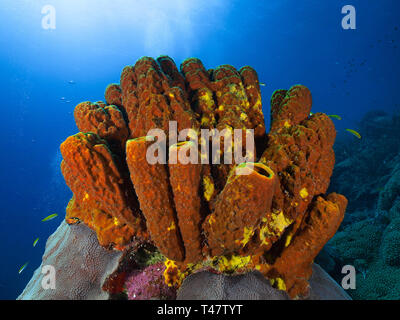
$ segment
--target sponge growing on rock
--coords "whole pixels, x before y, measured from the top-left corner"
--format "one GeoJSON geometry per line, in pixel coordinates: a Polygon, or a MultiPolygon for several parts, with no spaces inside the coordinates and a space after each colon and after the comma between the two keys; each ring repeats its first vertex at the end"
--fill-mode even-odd
{"type": "MultiPolygon", "coordinates": [[[[61,146],[63,158],[62,172],[74,195],[67,209],[67,220],[81,220],[97,233],[100,244],[110,249],[126,250],[135,241],[155,245],[166,258],[165,281],[173,287],[190,273],[211,265],[219,271],[230,274],[258,270],[272,281],[274,286],[285,289],[292,298],[308,295],[308,280],[312,273],[312,262],[325,243],[333,236],[343,218],[347,203],[345,198],[335,193],[326,195],[335,160],[333,148],[336,132],[332,120],[323,113],[310,114],[312,99],[310,89],[298,84],[287,90],[276,91],[271,100],[271,131],[266,134],[262,109],[260,87],[256,71],[247,65],[239,70],[229,64],[207,70],[199,59],[189,58],[182,63],[180,72],[171,58],[163,56],[156,59],[144,57],[122,71],[120,84],[113,84],[106,89],[105,96],[108,105],[102,102],[78,104],[74,112],[77,125],[82,132],[67,139],[61,146]],[[224,143],[217,148],[217,156],[224,157],[225,163],[215,162],[183,167],[162,162],[150,163],[146,156],[151,147],[148,138],[156,134],[154,129],[163,130],[164,137],[180,151],[185,151],[188,143],[181,135],[183,129],[190,129],[190,138],[197,142],[202,129],[217,129],[224,143]],[[246,160],[236,136],[232,144],[228,141],[235,129],[246,134],[246,160]],[[255,150],[247,150],[248,142],[246,130],[254,130],[255,150]],[[174,121],[180,134],[178,145],[170,129],[174,121]],[[235,174],[239,170],[249,169],[250,163],[254,163],[254,170],[247,175],[235,174]],[[229,156],[232,148],[242,155],[229,162],[229,156]]],[[[201,137],[207,148],[214,152],[214,133],[207,138],[201,137]]]]}

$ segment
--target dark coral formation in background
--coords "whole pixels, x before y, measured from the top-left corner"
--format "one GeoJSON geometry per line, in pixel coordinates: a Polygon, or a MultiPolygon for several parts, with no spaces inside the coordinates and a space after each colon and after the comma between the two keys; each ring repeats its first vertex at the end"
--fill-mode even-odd
{"type": "Polygon", "coordinates": [[[342,266],[347,264],[355,266],[357,272],[356,289],[347,291],[355,299],[400,299],[400,143],[400,113],[389,115],[382,111],[377,110],[366,113],[357,128],[363,138],[358,140],[347,134],[339,137],[335,147],[335,151],[338,158],[330,188],[337,190],[353,200],[349,204],[346,216],[339,230],[325,248],[316,261],[326,269],[335,279],[339,280],[344,276],[341,272],[342,266]]]}
{"type": "MultiPolygon", "coordinates": [[[[313,260],[325,244],[335,233],[342,221],[347,204],[345,197],[335,193],[326,195],[335,160],[333,148],[336,132],[332,121],[323,113],[310,114],[312,100],[310,91],[302,85],[296,85],[288,90],[277,90],[271,98],[271,131],[266,134],[261,101],[260,87],[256,71],[247,65],[238,70],[228,64],[207,70],[199,59],[191,58],[184,61],[179,70],[171,58],[162,56],[156,59],[144,57],[122,71],[120,83],[107,86],[104,102],[83,102],[75,108],[74,116],[80,133],[70,137],[61,145],[63,174],[74,195],[67,208],[67,218],[77,218],[96,231],[100,244],[108,248],[123,250],[133,243],[150,243],[156,246],[166,258],[165,280],[170,285],[179,284],[186,275],[205,266],[227,273],[238,273],[256,269],[269,279],[275,287],[287,291],[292,298],[307,295],[313,260]],[[201,129],[254,129],[256,144],[254,169],[248,163],[216,164],[150,164],[146,159],[146,151],[150,143],[146,137],[150,129],[161,129],[168,133],[170,121],[176,121],[178,130],[192,128],[198,136],[201,129]],[[240,175],[236,169],[250,170],[250,175],[240,175]]],[[[169,148],[186,151],[191,141],[177,143],[169,148]]]]}

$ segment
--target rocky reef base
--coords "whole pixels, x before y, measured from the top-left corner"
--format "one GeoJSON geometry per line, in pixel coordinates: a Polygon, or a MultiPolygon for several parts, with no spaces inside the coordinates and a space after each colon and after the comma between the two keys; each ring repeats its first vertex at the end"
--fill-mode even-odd
{"type": "MultiPolygon", "coordinates": [[[[251,278],[249,272],[258,271],[277,290],[285,291],[291,299],[308,299],[311,295],[309,280],[312,276],[314,259],[336,232],[343,219],[348,201],[344,196],[335,192],[327,193],[335,162],[334,146],[336,131],[332,119],[324,113],[311,113],[312,95],[308,88],[300,84],[274,91],[270,101],[271,130],[266,131],[257,72],[250,65],[237,69],[230,65],[222,65],[208,70],[198,58],[187,58],[178,68],[169,56],[155,58],[143,57],[122,70],[120,83],[111,84],[106,88],[103,101],[79,103],[75,108],[74,116],[79,132],[67,138],[60,146],[62,156],[61,171],[73,195],[66,208],[66,221],[74,231],[59,240],[51,240],[44,264],[57,264],[58,298],[108,298],[95,290],[100,287],[109,293],[111,299],[175,299],[182,282],[190,275],[205,271],[217,273],[227,283],[241,281],[230,277],[244,275],[251,278]],[[92,236],[75,234],[75,224],[88,226],[97,236],[96,245],[92,236]],[[83,242],[76,243],[59,257],[58,249],[68,236],[83,242]],[[76,261],[80,269],[72,275],[67,274],[76,261]],[[91,286],[82,288],[79,282],[89,278],[91,286]],[[120,257],[112,251],[121,251],[120,257]]],[[[39,280],[34,280],[30,286],[39,287],[39,280]]]]}
{"type": "Polygon", "coordinates": [[[112,273],[116,268],[122,253],[117,251],[109,251],[100,246],[95,233],[83,224],[75,225],[70,226],[63,221],[56,231],[47,240],[45,252],[42,259],[42,263],[36,271],[24,290],[18,298],[18,300],[103,300],[109,298],[109,293],[102,290],[102,286],[108,275],[112,273]],[[44,289],[42,283],[45,275],[42,272],[44,266],[52,266],[55,270],[55,289],[44,289]]]}
{"type": "MultiPolygon", "coordinates": [[[[106,300],[112,298],[109,293],[102,289],[107,278],[117,269],[122,253],[117,251],[108,251],[98,244],[96,233],[83,224],[69,226],[64,221],[55,232],[48,239],[41,266],[36,270],[31,280],[17,300],[106,300]],[[42,286],[43,275],[41,271],[44,265],[53,265],[56,271],[56,288],[44,290],[42,286]]],[[[269,282],[257,270],[243,275],[229,276],[203,271],[188,276],[183,282],[177,294],[177,300],[231,300],[235,299],[252,300],[289,300],[287,293],[272,287],[269,282]]],[[[309,300],[346,300],[351,298],[319,265],[313,264],[313,274],[309,282],[311,287],[309,300]]],[[[127,297],[119,296],[123,299],[127,297]]]]}

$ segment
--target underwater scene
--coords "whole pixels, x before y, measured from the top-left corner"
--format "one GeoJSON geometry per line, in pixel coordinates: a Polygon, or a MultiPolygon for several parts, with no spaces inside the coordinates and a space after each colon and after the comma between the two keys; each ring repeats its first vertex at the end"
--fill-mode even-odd
{"type": "Polygon", "coordinates": [[[0,93],[3,98],[1,136],[1,179],[2,211],[0,215],[0,300],[396,300],[400,299],[400,50],[400,2],[395,0],[301,0],[198,0],[79,0],[2,0],[0,4],[0,93]]]}

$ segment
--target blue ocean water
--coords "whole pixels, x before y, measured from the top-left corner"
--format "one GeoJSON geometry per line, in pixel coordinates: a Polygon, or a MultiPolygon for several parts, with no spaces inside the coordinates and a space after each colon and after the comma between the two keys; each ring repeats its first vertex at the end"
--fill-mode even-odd
{"type": "Polygon", "coordinates": [[[228,63],[238,68],[249,64],[256,69],[260,80],[267,85],[262,88],[263,108],[268,122],[270,96],[275,89],[286,88],[298,83],[308,86],[313,94],[313,112],[319,111],[342,116],[343,120],[335,123],[338,131],[354,127],[367,110],[380,109],[390,113],[400,108],[398,96],[400,67],[400,2],[393,0],[327,0],[271,0],[267,1],[251,0],[241,1],[217,0],[213,1],[157,0],[82,0],[78,1],[56,0],[2,0],[0,4],[0,95],[2,99],[0,189],[2,209],[0,215],[0,299],[16,299],[40,263],[46,239],[60,223],[71,194],[64,182],[59,167],[61,159],[59,145],[67,137],[77,132],[73,117],[73,108],[78,102],[103,100],[105,87],[110,83],[119,81],[121,70],[142,56],[170,55],[178,66],[186,57],[200,57],[207,69],[228,63]],[[341,8],[348,3],[356,7],[356,30],[343,30],[341,8]],[[56,10],[56,29],[42,29],[42,7],[52,5],[56,10]],[[59,218],[44,223],[40,220],[52,213],[59,213],[59,218]],[[19,275],[18,270],[28,260],[29,266],[19,275]],[[38,236],[40,240],[36,248],[31,245],[38,236]]]}

